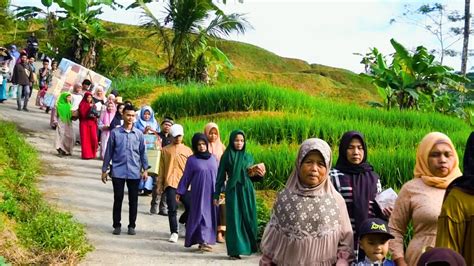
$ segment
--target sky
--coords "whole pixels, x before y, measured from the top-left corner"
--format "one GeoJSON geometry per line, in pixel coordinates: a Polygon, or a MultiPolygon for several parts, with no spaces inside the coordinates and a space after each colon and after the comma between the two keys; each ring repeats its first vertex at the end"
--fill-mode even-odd
{"type": "MultiPolygon", "coordinates": [[[[256,0],[246,0],[242,3],[236,0],[227,0],[227,4],[220,3],[219,6],[227,13],[243,13],[252,26],[245,34],[241,35],[234,34],[226,38],[233,40],[254,44],[284,57],[297,58],[313,63],[348,69],[357,73],[362,72],[361,57],[353,53],[368,53],[370,48],[377,47],[384,55],[394,52],[389,41],[392,37],[409,49],[413,49],[422,44],[431,50],[439,47],[436,38],[420,27],[401,22],[391,24],[390,19],[395,18],[399,21],[407,3],[414,9],[425,3],[439,2],[447,5],[447,9],[463,11],[464,7],[464,1],[458,0],[426,0],[399,1],[395,0],[256,0]]],[[[137,9],[133,10],[114,10],[104,7],[104,13],[99,17],[105,20],[136,25],[140,24],[141,11],[137,9]]],[[[41,0],[11,0],[11,4],[20,6],[29,5],[41,6],[41,0]]],[[[460,57],[451,58],[446,56],[444,63],[459,71],[461,61],[460,57]]],[[[161,16],[164,0],[158,1],[149,5],[156,15],[161,16]]],[[[116,0],[120,4],[127,6],[134,1],[128,0],[116,0]]],[[[462,39],[451,48],[461,51],[462,39]]],[[[468,69],[474,66],[474,57],[468,61],[468,69]]],[[[471,38],[469,48],[474,50],[474,38],[471,38]]]]}

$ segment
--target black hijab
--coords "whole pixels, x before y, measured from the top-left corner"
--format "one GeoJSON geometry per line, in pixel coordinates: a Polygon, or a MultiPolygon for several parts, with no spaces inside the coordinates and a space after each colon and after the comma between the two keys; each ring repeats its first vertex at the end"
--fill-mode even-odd
{"type": "Polygon", "coordinates": [[[368,151],[363,134],[357,131],[349,131],[344,134],[340,140],[339,153],[335,168],[344,174],[344,177],[348,178],[351,180],[353,188],[353,201],[354,207],[352,211],[355,221],[355,228],[360,228],[361,224],[368,218],[369,208],[369,201],[375,201],[375,197],[377,193],[377,185],[379,178],[378,174],[373,171],[373,167],[367,162],[367,157],[368,151]],[[347,157],[347,150],[353,138],[357,138],[360,140],[364,150],[364,155],[361,163],[357,165],[350,163],[347,157]]]}
{"type": "Polygon", "coordinates": [[[111,122],[110,124],[110,128],[112,129],[118,127],[120,127],[122,125],[121,120],[123,120],[122,115],[119,111],[120,107],[124,105],[123,103],[119,103],[117,106],[117,110],[114,117],[111,122]]]}
{"type": "Polygon", "coordinates": [[[455,179],[447,188],[446,194],[447,196],[451,189],[455,187],[468,194],[474,195],[474,132],[472,132],[469,137],[466,144],[463,161],[463,175],[460,177],[455,179]]]}
{"type": "Polygon", "coordinates": [[[198,159],[202,159],[206,160],[210,158],[211,157],[211,153],[209,151],[209,142],[206,136],[202,133],[196,133],[193,135],[192,142],[192,149],[194,154],[198,159]],[[199,152],[198,149],[198,142],[200,141],[203,140],[206,144],[206,151],[204,152],[199,152]]]}

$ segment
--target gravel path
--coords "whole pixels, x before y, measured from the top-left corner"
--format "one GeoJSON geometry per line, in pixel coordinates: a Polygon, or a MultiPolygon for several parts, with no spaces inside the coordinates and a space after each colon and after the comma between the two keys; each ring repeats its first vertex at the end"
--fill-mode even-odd
{"type": "MultiPolygon", "coordinates": [[[[148,214],[151,197],[139,197],[138,213],[136,235],[132,236],[123,233],[119,236],[112,235],[112,215],[113,193],[111,181],[104,185],[100,180],[101,160],[80,160],[80,147],[76,146],[73,156],[64,158],[57,157],[54,147],[54,141],[55,131],[49,128],[49,115],[34,106],[35,92],[28,103],[30,112],[16,111],[16,100],[9,100],[0,105],[0,119],[14,122],[23,129],[29,143],[36,147],[45,166],[45,175],[39,178],[39,186],[45,197],[51,203],[57,205],[60,209],[71,212],[78,221],[85,225],[88,238],[95,248],[94,252],[90,252],[81,263],[85,265],[128,265],[132,264],[155,265],[231,265],[258,264],[259,256],[242,257],[240,261],[230,261],[226,254],[225,244],[216,244],[212,253],[199,254],[196,248],[184,248],[184,241],[181,237],[176,244],[167,242],[169,235],[168,217],[148,214]]],[[[128,225],[128,200],[125,194],[122,212],[122,224],[128,225]]]]}

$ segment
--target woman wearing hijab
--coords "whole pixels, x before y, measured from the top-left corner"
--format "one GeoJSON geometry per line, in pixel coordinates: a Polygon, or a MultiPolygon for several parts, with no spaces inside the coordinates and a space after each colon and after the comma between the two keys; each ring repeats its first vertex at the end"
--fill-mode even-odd
{"type": "Polygon", "coordinates": [[[108,100],[106,104],[106,108],[104,112],[102,112],[99,121],[99,128],[101,131],[101,138],[100,136],[101,144],[101,149],[100,147],[101,155],[101,160],[102,158],[103,160],[107,145],[107,143],[110,135],[110,131],[114,128],[112,126],[111,128],[111,123],[116,113],[116,108],[115,104],[113,100],[108,100]]]}
{"type": "MultiPolygon", "coordinates": [[[[204,132],[206,136],[209,141],[209,152],[213,154],[216,158],[219,163],[222,156],[225,150],[225,146],[221,142],[218,126],[216,123],[210,122],[205,127],[204,132]]],[[[225,243],[224,237],[226,229],[225,216],[225,199],[222,194],[219,200],[218,216],[217,239],[216,239],[218,243],[225,243]]]]}
{"type": "Polygon", "coordinates": [[[464,155],[463,165],[464,167],[463,176],[456,179],[448,186],[438,221],[436,244],[437,247],[442,247],[449,248],[461,254],[468,265],[474,265],[474,133],[471,133],[468,139],[464,155]]]}
{"type": "MultiPolygon", "coordinates": [[[[219,166],[214,196],[214,205],[218,207],[220,195],[223,190],[225,181],[227,175],[227,182],[225,185],[226,209],[226,224],[227,222],[226,239],[227,252],[231,259],[241,259],[240,255],[248,255],[257,252],[257,227],[256,206],[255,191],[249,175],[249,168],[253,165],[254,161],[252,156],[246,152],[246,143],[244,131],[236,130],[231,133],[228,146],[221,159],[219,166]]],[[[259,169],[258,175],[262,177],[265,173],[264,169],[259,169]]]]}
{"type": "Polygon", "coordinates": [[[93,95],[94,104],[100,102],[103,106],[107,100],[107,99],[104,92],[104,88],[102,86],[98,86],[95,91],[93,95]]]}
{"type": "Polygon", "coordinates": [[[123,125],[123,119],[122,114],[123,116],[123,110],[125,106],[123,103],[119,103],[116,108],[117,109],[113,118],[110,124],[110,126],[111,130],[117,127],[119,127],[123,125]]]}
{"type": "Polygon", "coordinates": [[[189,157],[186,163],[183,175],[179,183],[177,191],[177,201],[180,201],[181,197],[187,193],[190,195],[191,203],[188,217],[186,223],[185,247],[191,247],[192,245],[199,244],[199,249],[203,251],[212,251],[211,245],[215,244],[216,240],[216,209],[213,205],[213,197],[218,166],[216,158],[208,150],[209,143],[205,135],[201,133],[196,133],[192,139],[192,148],[194,155],[189,157]],[[189,186],[193,187],[191,191],[186,191],[189,186]]]}
{"type": "Polygon", "coordinates": [[[152,134],[157,133],[161,130],[160,129],[159,125],[154,116],[154,112],[150,106],[143,106],[140,111],[139,118],[137,122],[135,123],[135,127],[140,130],[145,134],[152,134]]]}
{"type": "Polygon", "coordinates": [[[367,161],[367,148],[363,134],[356,131],[345,132],[340,141],[338,158],[335,168],[330,171],[330,175],[332,183],[338,192],[344,197],[354,233],[354,244],[356,259],[364,259],[365,255],[362,249],[359,253],[358,242],[359,236],[356,228],[360,228],[363,222],[369,218],[384,218],[375,202],[375,196],[381,192],[381,187],[379,175],[374,171],[372,166],[367,161]]]}
{"type": "Polygon", "coordinates": [[[55,146],[57,151],[59,155],[71,155],[73,150],[74,144],[74,134],[72,122],[72,95],[68,92],[63,92],[60,96],[57,102],[56,109],[57,110],[58,122],[56,129],[56,137],[55,146]]]}
{"type": "Polygon", "coordinates": [[[334,188],[329,179],[328,173],[331,166],[331,149],[325,141],[315,138],[304,140],[300,147],[294,169],[287,181],[285,189],[279,193],[275,202],[270,220],[262,237],[261,248],[263,255],[259,265],[348,265],[352,259],[353,247],[353,237],[352,230],[344,199],[334,188]]]}
{"type": "Polygon", "coordinates": [[[95,107],[92,94],[90,92],[86,91],[82,100],[79,106],[80,135],[81,139],[81,159],[93,159],[96,157],[98,146],[98,135],[97,137],[98,128],[97,119],[98,113],[93,111],[95,107]]]}
{"type": "Polygon", "coordinates": [[[416,265],[425,247],[435,247],[437,227],[437,221],[440,213],[444,195],[447,187],[454,179],[462,175],[459,166],[458,156],[454,146],[447,135],[437,132],[431,132],[423,138],[417,149],[414,173],[414,178],[403,185],[400,191],[394,207],[394,210],[389,221],[389,226],[392,233],[395,237],[390,243],[389,248],[392,254],[392,258],[397,265],[416,265]],[[405,252],[403,239],[410,221],[413,223],[413,236],[405,252]]]}

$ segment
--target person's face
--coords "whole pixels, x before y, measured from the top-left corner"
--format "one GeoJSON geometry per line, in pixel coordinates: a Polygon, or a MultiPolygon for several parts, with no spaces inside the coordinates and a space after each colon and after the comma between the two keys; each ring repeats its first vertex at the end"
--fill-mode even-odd
{"type": "Polygon", "coordinates": [[[197,148],[198,152],[206,152],[207,150],[206,142],[203,140],[199,140],[197,144],[197,148]]]}
{"type": "Polygon", "coordinates": [[[135,117],[135,111],[131,110],[126,110],[123,115],[124,121],[124,123],[128,124],[128,125],[133,123],[133,121],[135,117]]]}
{"type": "Polygon", "coordinates": [[[174,145],[175,144],[181,144],[183,139],[183,136],[181,135],[179,135],[173,138],[174,145]]]}
{"type": "Polygon", "coordinates": [[[304,158],[301,164],[299,174],[299,179],[301,183],[309,187],[314,187],[318,185],[326,179],[327,168],[323,157],[319,151],[313,150],[308,153],[304,158]]]}
{"type": "Polygon", "coordinates": [[[35,58],[32,57],[31,56],[28,60],[30,64],[33,64],[35,62],[35,58]]]}
{"type": "Polygon", "coordinates": [[[97,90],[97,94],[98,96],[102,96],[103,95],[103,91],[101,90],[97,90]]]}
{"type": "Polygon", "coordinates": [[[125,106],[123,105],[121,105],[118,110],[121,115],[123,115],[123,110],[125,106]]]}
{"type": "Polygon", "coordinates": [[[446,177],[451,171],[453,167],[455,162],[455,158],[454,153],[450,146],[445,143],[438,143],[433,146],[429,153],[428,160],[428,167],[430,171],[434,176],[441,177],[446,177]]]}
{"type": "Polygon", "coordinates": [[[114,104],[109,102],[107,106],[107,111],[109,112],[113,111],[114,105],[114,104]]]}
{"type": "Polygon", "coordinates": [[[66,98],[67,102],[71,102],[72,100],[72,96],[70,95],[69,94],[66,98]]]}
{"type": "Polygon", "coordinates": [[[52,63],[52,68],[53,70],[57,69],[57,63],[52,63]]]}
{"type": "Polygon", "coordinates": [[[216,128],[212,128],[209,132],[209,137],[208,135],[209,142],[215,142],[217,140],[218,136],[217,130],[216,128]]]}
{"type": "Polygon", "coordinates": [[[360,241],[360,245],[361,249],[365,252],[366,256],[373,262],[381,261],[385,258],[388,252],[389,240],[386,235],[382,234],[368,234],[363,236],[360,241]]]}
{"type": "Polygon", "coordinates": [[[90,87],[90,85],[82,84],[82,90],[87,91],[90,87]]]}
{"type": "Polygon", "coordinates": [[[245,144],[244,136],[242,134],[238,134],[235,138],[233,143],[234,145],[234,149],[238,151],[242,150],[245,144]]]}
{"type": "Polygon", "coordinates": [[[43,68],[48,68],[49,66],[49,62],[43,62],[43,68]]]}
{"type": "Polygon", "coordinates": [[[359,138],[353,138],[350,143],[347,150],[347,158],[350,163],[356,165],[360,164],[363,160],[365,152],[361,141],[359,138]]]}
{"type": "Polygon", "coordinates": [[[143,115],[145,121],[149,121],[151,117],[151,113],[149,111],[145,111],[143,115]]]}
{"type": "Polygon", "coordinates": [[[88,103],[92,103],[93,100],[92,95],[88,95],[86,99],[88,103]]]}
{"type": "Polygon", "coordinates": [[[171,123],[167,122],[164,122],[162,125],[162,131],[165,133],[169,133],[170,131],[171,125],[172,127],[171,123]]]}
{"type": "Polygon", "coordinates": [[[75,86],[74,88],[74,92],[77,93],[81,93],[82,91],[82,87],[80,86],[75,86]]]}
{"type": "Polygon", "coordinates": [[[21,56],[21,59],[22,63],[26,63],[27,61],[28,60],[26,55],[22,55],[24,56],[21,56]]]}

